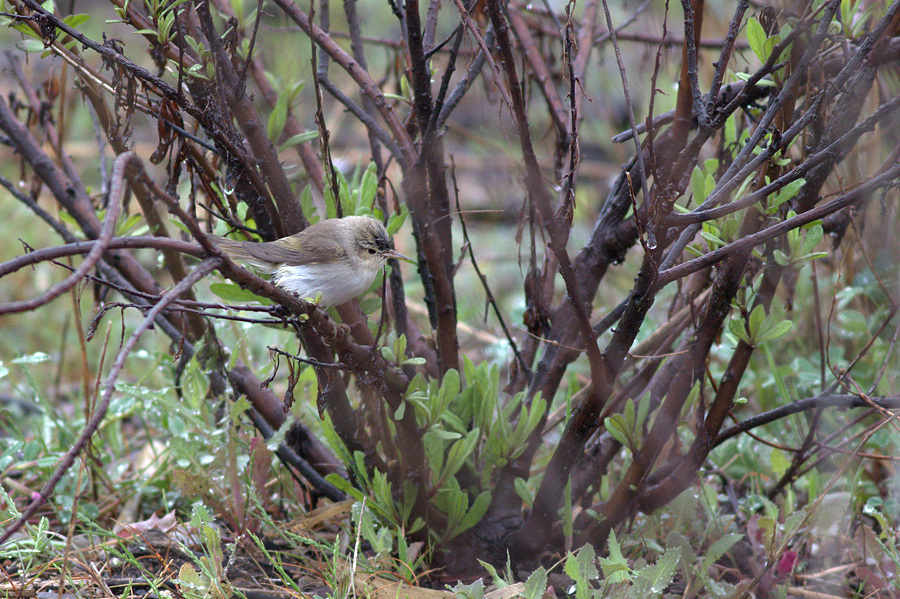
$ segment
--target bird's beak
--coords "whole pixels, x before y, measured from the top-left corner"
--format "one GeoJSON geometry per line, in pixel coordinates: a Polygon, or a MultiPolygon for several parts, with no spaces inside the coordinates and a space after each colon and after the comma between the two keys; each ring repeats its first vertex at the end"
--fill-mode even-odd
{"type": "Polygon", "coordinates": [[[392,258],[410,263],[410,264],[417,265],[417,263],[404,255],[394,250],[384,253],[388,258],[392,258]]]}

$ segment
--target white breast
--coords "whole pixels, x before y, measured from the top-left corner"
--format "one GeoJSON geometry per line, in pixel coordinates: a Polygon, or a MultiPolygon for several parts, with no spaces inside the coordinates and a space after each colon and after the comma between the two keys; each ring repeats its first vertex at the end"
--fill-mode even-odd
{"type": "Polygon", "coordinates": [[[277,285],[304,298],[313,299],[321,293],[320,306],[327,307],[338,305],[348,301],[363,293],[373,282],[379,270],[364,268],[353,268],[345,262],[327,264],[313,264],[300,266],[294,265],[281,265],[272,278],[277,285]]]}

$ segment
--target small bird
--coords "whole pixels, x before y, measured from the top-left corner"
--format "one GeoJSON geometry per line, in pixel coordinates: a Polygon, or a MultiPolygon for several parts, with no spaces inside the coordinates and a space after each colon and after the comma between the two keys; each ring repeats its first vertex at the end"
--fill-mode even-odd
{"type": "Polygon", "coordinates": [[[372,283],[389,258],[411,261],[395,250],[393,241],[382,223],[377,219],[366,216],[348,216],[320,221],[296,234],[269,242],[237,241],[222,237],[212,237],[216,245],[232,258],[249,264],[264,272],[272,275],[275,284],[304,298],[319,299],[318,304],[325,308],[345,303],[363,293],[372,283]]]}

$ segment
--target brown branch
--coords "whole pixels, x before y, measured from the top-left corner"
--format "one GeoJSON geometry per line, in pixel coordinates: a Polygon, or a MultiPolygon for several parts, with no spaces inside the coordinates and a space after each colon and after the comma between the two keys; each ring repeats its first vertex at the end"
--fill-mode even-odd
{"type": "Polygon", "coordinates": [[[423,137],[421,153],[414,164],[404,170],[404,189],[420,251],[420,269],[428,273],[431,293],[425,295],[432,323],[436,324],[439,366],[442,373],[450,369],[459,370],[459,346],[457,334],[457,309],[453,278],[454,272],[450,204],[445,175],[443,143],[437,131],[431,127],[434,104],[430,87],[431,75],[425,58],[417,0],[408,0],[405,10],[406,32],[409,44],[411,80],[420,133],[423,137]]]}
{"type": "Polygon", "coordinates": [[[547,104],[547,109],[557,133],[558,143],[568,145],[568,133],[565,115],[565,110],[558,92],[555,87],[550,71],[541,52],[537,46],[529,28],[517,9],[510,7],[507,13],[510,25],[524,53],[536,81],[547,104]]]}
{"type": "Polygon", "coordinates": [[[681,72],[676,101],[675,115],[672,126],[673,147],[678,148],[684,147],[690,127],[692,116],[696,114],[695,108],[699,103],[699,88],[697,78],[697,45],[699,41],[702,27],[704,1],[700,0],[682,0],[682,4],[685,14],[684,24],[685,30],[684,43],[682,47],[681,72]]]}
{"type": "MultiPolygon", "coordinates": [[[[83,254],[93,252],[100,244],[101,240],[89,240],[51,247],[33,251],[0,264],[0,278],[20,269],[40,262],[54,260],[64,257],[83,254]]],[[[200,258],[205,257],[202,249],[198,245],[178,240],[148,236],[133,236],[131,237],[114,237],[108,240],[107,249],[128,249],[151,248],[162,250],[167,249],[180,252],[200,258]]]]}

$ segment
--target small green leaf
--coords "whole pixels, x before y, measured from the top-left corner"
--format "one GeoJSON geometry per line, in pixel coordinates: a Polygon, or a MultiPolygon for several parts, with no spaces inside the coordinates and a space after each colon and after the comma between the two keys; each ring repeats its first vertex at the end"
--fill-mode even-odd
{"type": "Polygon", "coordinates": [[[761,330],[762,325],[766,317],[765,309],[763,305],[759,304],[752,310],[748,319],[747,330],[750,338],[754,344],[758,342],[757,339],[761,330]]]}
{"type": "Polygon", "coordinates": [[[701,204],[707,197],[705,179],[705,175],[699,166],[695,166],[692,172],[690,182],[694,200],[697,204],[701,204]]]}
{"type": "Polygon", "coordinates": [[[52,358],[47,354],[43,352],[36,352],[34,353],[18,357],[11,360],[11,364],[34,364],[48,361],[52,358]]]}
{"type": "Polygon", "coordinates": [[[714,249],[725,245],[725,241],[716,235],[712,233],[707,231],[700,232],[700,236],[714,249]]]}
{"type": "Polygon", "coordinates": [[[305,132],[293,135],[287,139],[284,143],[279,146],[278,151],[283,151],[297,145],[310,142],[318,138],[318,131],[305,131],[305,132]]]}
{"type": "Polygon", "coordinates": [[[609,556],[606,558],[599,558],[599,562],[605,578],[611,583],[616,583],[628,580],[631,569],[621,552],[617,539],[613,531],[610,532],[608,546],[609,556]]]}
{"type": "Polygon", "coordinates": [[[16,43],[17,48],[27,53],[33,53],[42,52],[46,49],[43,41],[35,39],[24,39],[26,40],[21,40],[16,43]]]}
{"type": "Polygon", "coordinates": [[[703,571],[707,570],[736,543],[744,536],[742,534],[734,533],[727,533],[711,545],[704,556],[703,567],[703,571]]]}
{"type": "Polygon", "coordinates": [[[270,140],[277,142],[281,135],[284,129],[287,117],[289,97],[287,93],[280,94],[272,111],[269,117],[267,125],[267,134],[270,140]]]}
{"type": "Polygon", "coordinates": [[[730,320],[728,326],[730,332],[740,340],[748,344],[752,343],[751,342],[743,322],[738,316],[730,320]]]}
{"type": "Polygon", "coordinates": [[[402,401],[399,405],[393,416],[395,421],[401,421],[405,413],[406,405],[407,405],[405,401],[402,401]]]}
{"type": "Polygon", "coordinates": [[[401,214],[393,214],[389,217],[387,226],[385,227],[390,235],[396,234],[402,226],[408,214],[408,210],[404,204],[401,214]]]}
{"type": "Polygon", "coordinates": [[[758,344],[780,338],[789,332],[792,328],[792,321],[786,319],[773,326],[768,328],[757,338],[756,343],[758,344]]]}
{"type": "Polygon", "coordinates": [[[86,14],[75,14],[66,16],[63,20],[64,23],[75,29],[80,25],[90,20],[90,16],[86,14]]]}
{"type": "Polygon", "coordinates": [[[370,163],[363,175],[361,179],[358,194],[357,206],[371,206],[374,202],[378,184],[377,170],[374,163],[370,163]]]}
{"type": "Polygon", "coordinates": [[[461,439],[462,435],[456,432],[449,431],[438,429],[432,429],[428,432],[436,438],[447,441],[453,441],[461,439]]]}
{"type": "Polygon", "coordinates": [[[626,428],[624,417],[620,414],[615,414],[604,419],[604,426],[614,439],[626,447],[631,448],[630,431],[626,428]]]}
{"type": "Polygon", "coordinates": [[[587,544],[573,554],[569,554],[564,565],[564,570],[567,575],[575,581],[576,593],[576,599],[590,599],[593,594],[590,582],[598,577],[599,573],[594,563],[596,557],[593,548],[590,544],[587,544]]]}
{"type": "Polygon", "coordinates": [[[635,575],[635,596],[642,597],[658,597],[672,582],[681,552],[681,547],[675,547],[667,550],[655,565],[643,567],[635,575]]]}
{"type": "Polygon", "coordinates": [[[458,535],[478,523],[483,517],[489,508],[491,500],[491,493],[488,491],[484,491],[476,497],[471,506],[457,526],[455,533],[458,535]]]}
{"type": "Polygon", "coordinates": [[[800,247],[800,252],[803,254],[810,254],[822,239],[824,235],[824,231],[822,225],[816,225],[807,229],[800,247]]]}
{"type": "Polygon", "coordinates": [[[526,481],[522,477],[517,477],[514,482],[514,488],[516,493],[527,507],[532,508],[534,501],[534,496],[528,486],[526,481]]]}
{"type": "Polygon", "coordinates": [[[523,595],[526,599],[541,599],[547,590],[547,571],[542,567],[540,567],[532,573],[525,582],[525,587],[523,595]]]}
{"type": "Polygon", "coordinates": [[[124,236],[136,226],[143,218],[141,214],[137,213],[131,215],[117,227],[116,234],[118,236],[124,236]]]}
{"type": "Polygon", "coordinates": [[[762,26],[756,18],[750,17],[747,22],[746,31],[748,42],[752,50],[761,62],[766,62],[767,58],[764,47],[767,36],[762,26]]]}
{"type": "Polygon", "coordinates": [[[257,295],[234,284],[228,283],[211,283],[209,287],[211,292],[227,302],[237,303],[250,302],[257,302],[264,305],[272,305],[271,300],[257,295]]]}
{"type": "Polygon", "coordinates": [[[790,467],[791,463],[786,457],[782,450],[776,448],[772,450],[770,462],[770,466],[776,477],[780,478],[787,470],[790,467]]]}
{"type": "Polygon", "coordinates": [[[777,264],[781,266],[788,266],[791,261],[789,256],[779,249],[774,249],[773,256],[777,264]]]}

